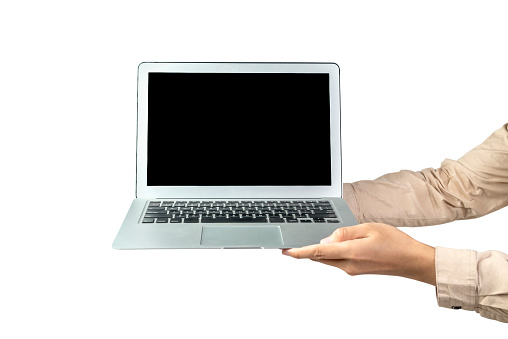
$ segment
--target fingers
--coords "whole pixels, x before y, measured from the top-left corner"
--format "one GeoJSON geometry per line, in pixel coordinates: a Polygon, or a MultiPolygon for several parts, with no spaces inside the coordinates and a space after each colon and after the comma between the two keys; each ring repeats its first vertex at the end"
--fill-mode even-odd
{"type": "Polygon", "coordinates": [[[282,251],[282,254],[296,258],[307,258],[315,260],[336,259],[350,259],[354,254],[350,251],[354,249],[354,245],[350,240],[362,239],[368,237],[371,230],[371,225],[367,224],[362,224],[354,226],[338,228],[328,237],[323,239],[320,244],[313,245],[299,248],[286,249],[282,251]]]}

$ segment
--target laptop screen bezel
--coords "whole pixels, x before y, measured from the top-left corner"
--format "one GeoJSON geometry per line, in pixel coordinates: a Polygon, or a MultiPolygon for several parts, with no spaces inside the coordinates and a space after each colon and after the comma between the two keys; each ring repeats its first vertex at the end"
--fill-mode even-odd
{"type": "Polygon", "coordinates": [[[250,198],[254,199],[265,198],[303,198],[342,197],[341,135],[340,102],[340,74],[339,66],[334,63],[183,63],[143,62],[138,67],[137,148],[136,181],[136,197],[149,199],[158,198],[192,198],[197,199],[204,198],[208,199],[213,198],[221,199],[250,198]],[[323,186],[147,186],[148,108],[148,75],[152,72],[162,73],[167,72],[190,73],[329,73],[330,111],[331,181],[331,185],[323,186]]]}

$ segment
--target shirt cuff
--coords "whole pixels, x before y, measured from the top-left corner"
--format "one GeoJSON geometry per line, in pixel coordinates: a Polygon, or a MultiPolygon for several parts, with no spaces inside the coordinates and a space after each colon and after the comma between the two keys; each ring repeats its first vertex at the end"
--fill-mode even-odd
{"type": "Polygon", "coordinates": [[[436,280],[438,305],[441,307],[474,311],[477,304],[477,292],[478,288],[477,267],[477,252],[470,250],[451,249],[440,247],[436,247],[436,280]]]}

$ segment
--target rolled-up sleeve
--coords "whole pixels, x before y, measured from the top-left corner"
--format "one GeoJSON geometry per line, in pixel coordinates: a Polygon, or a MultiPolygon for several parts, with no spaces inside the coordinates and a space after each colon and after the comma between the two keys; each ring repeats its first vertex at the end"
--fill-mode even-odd
{"type": "Polygon", "coordinates": [[[508,255],[497,251],[478,252],[470,250],[462,250],[436,247],[436,285],[438,303],[441,307],[474,311],[487,318],[508,323],[508,255]]]}
{"type": "MultiPolygon", "coordinates": [[[[385,175],[375,180],[366,180],[344,185],[344,197],[359,222],[382,222],[397,226],[420,226],[441,224],[455,220],[475,218],[485,215],[508,205],[508,123],[481,144],[456,161],[446,159],[438,169],[429,168],[416,172],[406,170],[385,175]]],[[[436,274],[438,305],[443,307],[475,311],[484,317],[508,323],[508,255],[497,251],[478,252],[470,250],[449,249],[444,247],[436,247],[436,274]]]]}

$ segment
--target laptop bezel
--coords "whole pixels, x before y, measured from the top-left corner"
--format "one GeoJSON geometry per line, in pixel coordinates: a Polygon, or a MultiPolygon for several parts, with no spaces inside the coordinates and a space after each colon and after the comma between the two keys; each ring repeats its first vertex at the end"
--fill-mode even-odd
{"type": "Polygon", "coordinates": [[[185,63],[163,62],[143,62],[138,67],[138,89],[137,150],[136,183],[136,197],[150,199],[157,198],[208,199],[212,198],[221,199],[250,198],[303,198],[342,197],[341,139],[340,134],[341,129],[340,108],[340,74],[339,66],[334,63],[185,63]],[[149,72],[208,73],[328,73],[330,86],[330,115],[331,167],[331,186],[147,186],[147,151],[148,129],[148,76],[149,72]]]}

